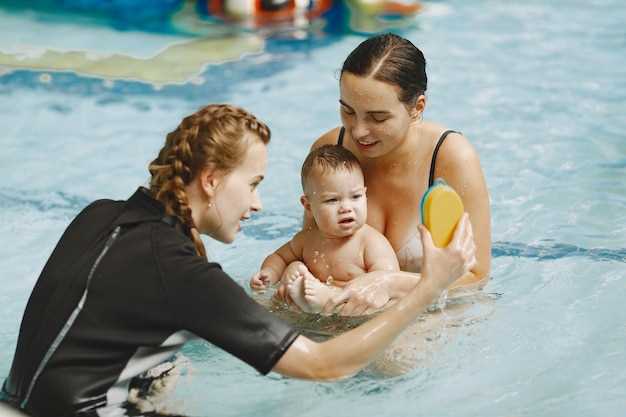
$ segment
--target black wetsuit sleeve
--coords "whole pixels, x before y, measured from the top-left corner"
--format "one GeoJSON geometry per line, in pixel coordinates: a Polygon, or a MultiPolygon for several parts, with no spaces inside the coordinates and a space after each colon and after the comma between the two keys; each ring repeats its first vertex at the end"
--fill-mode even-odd
{"type": "Polygon", "coordinates": [[[268,373],[274,366],[298,335],[297,331],[261,306],[247,295],[241,286],[236,283],[215,263],[211,263],[195,254],[194,248],[190,240],[182,238],[175,239],[167,238],[156,231],[153,240],[156,247],[155,253],[172,314],[178,321],[181,328],[192,332],[249,364],[263,374],[268,373]]]}

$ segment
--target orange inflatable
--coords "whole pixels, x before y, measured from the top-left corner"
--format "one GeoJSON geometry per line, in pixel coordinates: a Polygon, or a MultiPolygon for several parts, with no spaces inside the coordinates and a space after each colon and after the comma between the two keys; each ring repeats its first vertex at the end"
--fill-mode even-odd
{"type": "Polygon", "coordinates": [[[309,20],[317,17],[331,8],[332,4],[332,0],[208,0],[208,10],[210,14],[229,20],[239,21],[252,19],[256,25],[261,25],[274,22],[289,21],[299,18],[304,18],[309,20]]]}

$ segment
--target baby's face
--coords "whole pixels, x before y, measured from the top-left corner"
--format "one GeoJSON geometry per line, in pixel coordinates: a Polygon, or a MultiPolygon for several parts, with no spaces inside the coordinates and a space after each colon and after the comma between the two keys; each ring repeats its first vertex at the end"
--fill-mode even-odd
{"type": "Polygon", "coordinates": [[[345,169],[321,171],[320,169],[315,169],[311,172],[307,185],[307,195],[311,208],[312,214],[320,231],[330,237],[349,237],[365,224],[367,213],[367,201],[365,191],[363,172],[359,168],[350,170],[345,169]]]}

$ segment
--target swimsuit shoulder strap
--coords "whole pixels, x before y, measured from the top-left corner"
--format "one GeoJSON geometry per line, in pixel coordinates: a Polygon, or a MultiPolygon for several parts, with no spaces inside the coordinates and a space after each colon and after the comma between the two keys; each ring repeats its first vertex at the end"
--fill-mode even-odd
{"type": "Polygon", "coordinates": [[[431,161],[430,171],[429,178],[428,187],[432,187],[434,180],[435,168],[437,155],[441,146],[447,137],[451,133],[461,133],[453,130],[447,130],[442,133],[435,147],[431,161]]]}
{"type": "Polygon", "coordinates": [[[343,146],[343,143],[345,131],[345,127],[342,126],[340,130],[337,142],[338,147],[339,146],[343,146]]]}

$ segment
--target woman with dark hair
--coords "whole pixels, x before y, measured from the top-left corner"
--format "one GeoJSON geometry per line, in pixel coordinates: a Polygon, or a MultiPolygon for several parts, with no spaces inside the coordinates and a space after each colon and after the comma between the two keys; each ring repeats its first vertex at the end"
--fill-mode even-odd
{"type": "MultiPolygon", "coordinates": [[[[240,223],[262,208],[257,189],[265,174],[270,129],[246,110],[227,105],[210,105],[183,119],[179,126],[167,136],[165,144],[149,168],[150,188],[141,187],[126,201],[99,200],[86,207],[67,228],[42,271],[24,312],[12,368],[2,388],[1,399],[33,416],[122,415],[139,412],[129,402],[129,389],[153,374],[148,371],[172,356],[188,339],[200,337],[234,355],[265,374],[271,371],[298,378],[325,380],[347,377],[364,367],[392,341],[396,335],[440,295],[446,287],[473,266],[475,261],[471,226],[465,215],[447,249],[435,248],[427,229],[420,228],[424,251],[422,278],[408,296],[365,324],[320,344],[312,341],[253,301],[216,263],[208,261],[200,233],[230,244],[240,229],[240,223]]],[[[396,280],[405,273],[380,271],[378,278],[396,280]]]]}
{"type": "MultiPolygon", "coordinates": [[[[490,270],[491,242],[489,196],[477,153],[468,140],[460,133],[423,118],[426,107],[427,76],[425,59],[421,51],[408,40],[393,34],[384,34],[368,38],[349,54],[341,69],[339,102],[342,125],[326,133],[313,144],[313,148],[328,144],[340,144],[354,153],[363,167],[368,198],[368,214],[367,223],[385,235],[396,252],[401,270],[414,273],[401,276],[397,281],[377,281],[368,276],[362,276],[348,284],[343,294],[326,307],[348,315],[363,314],[383,307],[382,303],[413,288],[420,278],[423,253],[417,226],[421,223],[419,205],[421,197],[436,178],[442,178],[459,193],[474,229],[477,262],[473,268],[453,283],[451,288],[482,285],[487,279],[490,270]]],[[[305,216],[305,227],[315,227],[314,220],[305,216]]]]}

